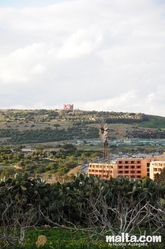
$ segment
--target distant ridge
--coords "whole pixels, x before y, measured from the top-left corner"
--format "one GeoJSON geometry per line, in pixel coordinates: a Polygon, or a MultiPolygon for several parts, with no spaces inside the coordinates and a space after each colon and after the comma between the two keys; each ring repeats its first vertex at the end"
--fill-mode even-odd
{"type": "Polygon", "coordinates": [[[54,109],[56,110],[42,109],[30,110],[8,109],[0,109],[0,144],[11,144],[44,143],[62,141],[75,141],[79,139],[99,139],[98,131],[99,121],[100,117],[104,118],[110,130],[109,135],[110,139],[123,138],[123,137],[128,138],[165,138],[165,117],[158,116],[141,113],[137,113],[105,111],[98,111],[72,110],[54,109]]]}

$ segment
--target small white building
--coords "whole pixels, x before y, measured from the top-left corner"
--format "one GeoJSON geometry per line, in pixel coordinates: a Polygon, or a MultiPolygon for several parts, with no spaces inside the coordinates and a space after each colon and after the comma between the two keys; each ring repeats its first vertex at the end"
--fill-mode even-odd
{"type": "Polygon", "coordinates": [[[22,148],[21,151],[26,154],[32,154],[34,152],[34,148],[22,148]]]}

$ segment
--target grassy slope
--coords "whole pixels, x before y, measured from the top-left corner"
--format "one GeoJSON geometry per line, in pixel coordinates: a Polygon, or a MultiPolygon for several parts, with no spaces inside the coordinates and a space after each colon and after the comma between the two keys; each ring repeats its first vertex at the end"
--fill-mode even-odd
{"type": "MultiPolygon", "coordinates": [[[[104,117],[104,119],[117,119],[113,121],[108,123],[109,131],[109,138],[121,138],[126,135],[126,130],[131,132],[138,127],[142,130],[142,132],[149,128],[154,129],[165,129],[165,117],[155,116],[153,115],[135,114],[137,118],[134,119],[131,123],[127,122],[129,119],[130,115],[127,113],[100,112],[92,111],[87,111],[75,110],[74,112],[70,112],[62,110],[0,110],[0,129],[7,129],[11,130],[16,131],[36,130],[42,130],[46,128],[50,128],[52,130],[56,130],[58,125],[58,130],[65,129],[76,126],[82,128],[85,135],[87,132],[85,129],[92,127],[99,128],[99,117],[104,117]],[[139,117],[144,116],[146,120],[139,122],[139,117]],[[120,120],[124,118],[124,123],[120,120]]],[[[0,139],[0,143],[6,142],[6,138],[2,137],[0,139]]],[[[91,138],[87,135],[86,139],[91,138]]],[[[79,138],[75,136],[75,140],[79,138]]],[[[98,133],[95,137],[98,138],[98,133]]]]}

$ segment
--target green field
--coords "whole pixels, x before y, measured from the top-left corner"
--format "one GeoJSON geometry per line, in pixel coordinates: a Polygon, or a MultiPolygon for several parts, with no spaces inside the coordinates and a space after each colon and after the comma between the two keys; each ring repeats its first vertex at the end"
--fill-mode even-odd
{"type": "Polygon", "coordinates": [[[39,248],[46,249],[110,249],[108,248],[116,249],[114,248],[120,249],[124,249],[122,248],[129,249],[135,249],[139,248],[144,249],[144,248],[153,249],[164,249],[164,244],[162,243],[157,243],[153,244],[149,243],[147,247],[145,246],[133,246],[129,245],[123,246],[116,246],[111,245],[111,246],[105,241],[99,239],[99,236],[96,236],[96,238],[91,240],[89,239],[88,234],[80,231],[77,232],[73,230],[73,231],[61,228],[44,228],[38,227],[33,229],[29,229],[27,232],[27,236],[24,247],[16,247],[16,249],[35,249],[39,248]]]}

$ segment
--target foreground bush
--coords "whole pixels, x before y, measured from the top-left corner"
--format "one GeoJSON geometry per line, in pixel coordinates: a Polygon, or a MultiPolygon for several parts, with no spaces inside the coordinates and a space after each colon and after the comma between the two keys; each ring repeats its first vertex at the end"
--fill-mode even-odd
{"type": "MultiPolygon", "coordinates": [[[[78,242],[77,246],[84,245],[88,240],[87,238],[92,238],[94,243],[99,234],[99,241],[105,243],[105,234],[108,233],[116,235],[122,232],[132,234],[142,234],[145,228],[147,234],[151,236],[154,232],[157,234],[163,235],[165,231],[165,202],[164,198],[165,190],[164,186],[158,187],[156,183],[150,179],[139,179],[135,181],[127,178],[121,177],[104,181],[92,176],[88,176],[81,174],[74,178],[72,182],[62,183],[58,183],[51,185],[44,182],[40,179],[32,179],[25,175],[16,175],[12,178],[4,179],[0,181],[0,231],[1,247],[6,245],[15,246],[21,245],[30,246],[36,242],[37,238],[34,239],[30,238],[30,244],[28,244],[27,230],[30,228],[40,227],[45,224],[51,227],[60,227],[69,229],[73,231],[79,231],[87,233],[86,240],[80,241],[81,236],[77,238],[78,242]]],[[[43,245],[56,247],[57,243],[65,245],[64,237],[59,239],[60,233],[57,239],[53,238],[49,239],[53,244],[51,245],[47,244],[43,245]]],[[[68,240],[68,235],[66,238],[68,249],[72,238],[68,240]]],[[[104,246],[96,244],[95,246],[104,246]]]]}

